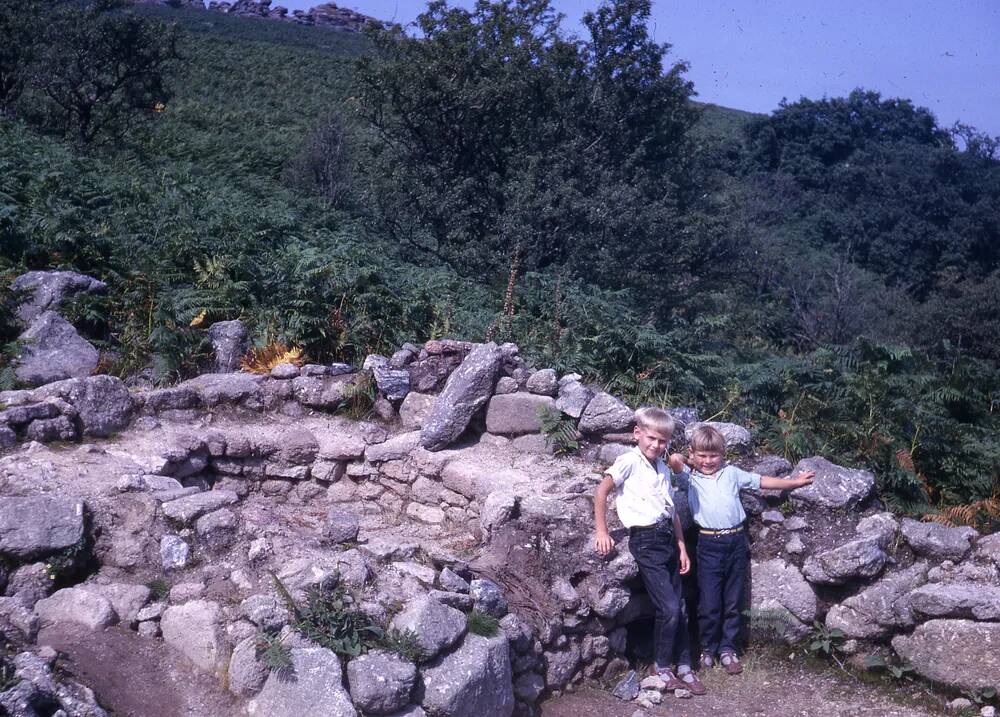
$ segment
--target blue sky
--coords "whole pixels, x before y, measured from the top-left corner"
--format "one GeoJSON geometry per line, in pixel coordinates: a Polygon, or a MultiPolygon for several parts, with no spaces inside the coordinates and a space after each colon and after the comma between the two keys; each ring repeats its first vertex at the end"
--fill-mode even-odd
{"type": "MultiPolygon", "coordinates": [[[[1000,0],[766,0],[744,0],[740,2],[654,0],[651,28],[656,40],[673,44],[672,57],[690,62],[689,75],[702,101],[758,112],[773,111],[782,98],[841,96],[856,87],[877,90],[885,96],[905,97],[932,110],[945,127],[959,120],[994,135],[1000,135],[1000,0]]],[[[409,23],[426,4],[413,0],[349,0],[338,4],[383,19],[409,23]]],[[[595,0],[554,0],[554,4],[566,17],[565,28],[579,34],[581,15],[598,4],[595,0]]],[[[317,2],[306,0],[272,0],[291,8],[307,8],[317,2]]],[[[452,0],[453,4],[471,6],[471,0],[452,0]]]]}

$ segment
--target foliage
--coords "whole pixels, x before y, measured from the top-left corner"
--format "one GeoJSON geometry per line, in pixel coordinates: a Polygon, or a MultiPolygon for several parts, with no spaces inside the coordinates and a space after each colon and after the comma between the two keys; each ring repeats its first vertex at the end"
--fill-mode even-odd
{"type": "Polygon", "coordinates": [[[898,682],[903,680],[912,681],[914,674],[914,668],[908,662],[904,662],[897,664],[889,661],[879,655],[872,654],[866,656],[863,664],[868,669],[884,671],[886,676],[898,682]]]}
{"type": "Polygon", "coordinates": [[[157,601],[164,600],[169,594],[170,590],[170,586],[168,582],[161,578],[155,578],[148,581],[146,585],[150,590],[152,600],[157,601]]]}
{"type": "Polygon", "coordinates": [[[546,437],[546,442],[553,450],[556,455],[562,455],[574,452],[579,449],[581,436],[577,430],[575,421],[561,412],[545,406],[540,406],[537,412],[541,425],[541,433],[546,437]]]}
{"type": "Polygon", "coordinates": [[[241,362],[241,370],[251,373],[260,374],[267,374],[275,367],[284,364],[291,364],[300,367],[304,362],[302,349],[298,347],[290,348],[280,342],[272,342],[261,348],[252,348],[248,354],[241,362]]]}
{"type": "Polygon", "coordinates": [[[342,386],[343,400],[338,410],[353,420],[364,420],[371,416],[377,396],[377,387],[371,373],[367,371],[363,371],[355,377],[353,381],[345,382],[342,386]]]}
{"type": "Polygon", "coordinates": [[[293,664],[290,649],[278,635],[273,635],[263,631],[259,631],[256,636],[255,651],[257,657],[268,669],[281,675],[288,675],[293,668],[293,664]]]}
{"type": "Polygon", "coordinates": [[[479,635],[485,637],[493,637],[498,633],[499,627],[499,622],[497,618],[492,615],[475,610],[471,610],[467,616],[467,628],[469,633],[479,635]]]}
{"type": "Polygon", "coordinates": [[[423,657],[423,651],[415,633],[410,630],[400,630],[390,627],[384,631],[380,646],[384,649],[397,654],[410,662],[419,663],[423,657]]]}
{"type": "Polygon", "coordinates": [[[789,623],[790,615],[785,609],[748,609],[743,612],[752,642],[774,642],[784,639],[789,623]]]}
{"type": "Polygon", "coordinates": [[[838,628],[828,629],[822,621],[816,620],[807,638],[807,645],[810,652],[817,655],[832,658],[842,651],[842,645],[845,639],[843,631],[838,628]]]}
{"type": "Polygon", "coordinates": [[[17,676],[17,671],[13,662],[7,659],[6,650],[0,650],[0,692],[4,692],[17,684],[20,680],[17,676]]]}

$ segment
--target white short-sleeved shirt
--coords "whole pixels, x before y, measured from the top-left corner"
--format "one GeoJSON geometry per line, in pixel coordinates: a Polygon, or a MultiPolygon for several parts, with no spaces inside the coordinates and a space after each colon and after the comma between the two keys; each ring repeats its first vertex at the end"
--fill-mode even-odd
{"type": "Polygon", "coordinates": [[[761,475],[748,472],[728,464],[712,475],[706,475],[686,467],[684,471],[688,478],[688,498],[694,521],[700,527],[712,530],[724,530],[738,526],[747,518],[740,499],[740,489],[759,489],[761,475]]]}
{"type": "Polygon", "coordinates": [[[615,488],[615,507],[620,520],[625,527],[635,527],[652,525],[663,519],[672,517],[674,503],[670,480],[670,470],[660,458],[653,464],[636,447],[619,457],[605,472],[613,480],[615,488]]]}

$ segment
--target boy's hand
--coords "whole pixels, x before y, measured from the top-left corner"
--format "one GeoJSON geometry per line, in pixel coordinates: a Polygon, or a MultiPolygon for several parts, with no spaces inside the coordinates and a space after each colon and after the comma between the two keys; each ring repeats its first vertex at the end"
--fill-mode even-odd
{"type": "Polygon", "coordinates": [[[686,463],[683,455],[679,453],[672,453],[668,459],[668,466],[673,473],[683,473],[686,463]]]}
{"type": "Polygon", "coordinates": [[[608,533],[598,533],[595,541],[595,545],[597,552],[600,556],[605,556],[611,551],[615,544],[615,542],[608,533]]]}
{"type": "Polygon", "coordinates": [[[815,475],[815,471],[804,471],[793,477],[791,481],[794,485],[795,488],[805,486],[813,483],[813,478],[815,475]]]}
{"type": "Polygon", "coordinates": [[[687,574],[690,570],[690,560],[686,550],[686,546],[682,544],[678,546],[679,548],[679,573],[682,575],[687,574]]]}

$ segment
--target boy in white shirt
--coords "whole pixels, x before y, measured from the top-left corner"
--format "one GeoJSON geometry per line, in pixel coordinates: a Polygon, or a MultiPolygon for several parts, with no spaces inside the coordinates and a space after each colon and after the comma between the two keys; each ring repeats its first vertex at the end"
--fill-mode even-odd
{"type": "Polygon", "coordinates": [[[596,548],[599,554],[606,555],[615,544],[607,529],[606,506],[609,494],[614,493],[616,511],[623,525],[629,529],[629,549],[638,564],[639,571],[655,609],[654,638],[654,664],[650,671],[665,680],[668,689],[686,689],[699,696],[707,692],[690,667],[690,648],[680,575],[689,572],[690,564],[679,519],[675,510],[669,470],[661,457],[668,446],[674,430],[674,422],[666,411],[656,408],[641,408],[636,413],[635,437],[638,446],[619,457],[605,473],[595,495],[596,548]]]}
{"type": "Polygon", "coordinates": [[[749,551],[745,530],[746,515],[740,500],[740,491],[744,489],[792,489],[811,484],[815,471],[806,471],[788,480],[749,472],[724,463],[726,445],[724,436],[715,428],[704,425],[696,428],[691,435],[687,460],[680,454],[672,454],[668,462],[673,474],[686,474],[688,485],[688,498],[694,520],[699,530],[697,549],[697,576],[699,588],[698,617],[702,652],[700,660],[701,667],[712,667],[716,654],[728,674],[739,674],[742,670],[736,647],[741,626],[741,606],[749,564],[749,551]]]}

